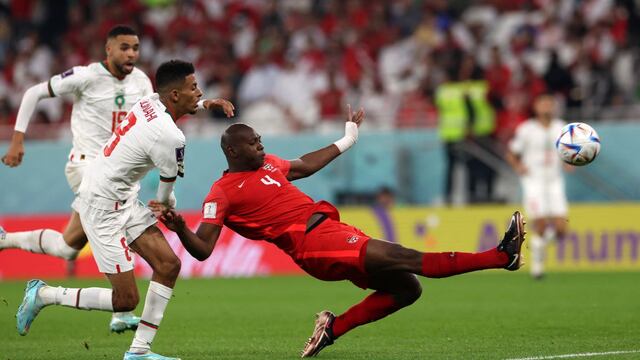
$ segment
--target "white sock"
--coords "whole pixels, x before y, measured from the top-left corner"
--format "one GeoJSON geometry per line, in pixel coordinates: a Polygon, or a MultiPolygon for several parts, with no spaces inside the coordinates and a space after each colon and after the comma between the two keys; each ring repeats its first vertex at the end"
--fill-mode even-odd
{"type": "Polygon", "coordinates": [[[129,351],[135,353],[145,353],[149,351],[154,338],[164,314],[167,305],[171,297],[173,289],[153,281],[151,281],[147,293],[144,307],[139,325],[137,329],[129,351]]]}
{"type": "Polygon", "coordinates": [[[112,289],[100,288],[69,288],[45,286],[38,291],[38,296],[45,305],[59,305],[87,310],[92,310],[113,311],[112,298],[112,289]]]}
{"type": "Polygon", "coordinates": [[[68,246],[64,240],[63,235],[55,230],[47,229],[39,229],[31,231],[8,233],[0,243],[0,249],[14,248],[26,250],[35,253],[47,254],[68,260],[72,260],[76,258],[79,251],[68,246]]]}
{"type": "Polygon", "coordinates": [[[531,255],[532,261],[531,265],[530,272],[532,276],[539,276],[543,274],[544,269],[545,253],[545,249],[546,245],[545,241],[542,237],[537,234],[533,234],[531,241],[531,255]]]}

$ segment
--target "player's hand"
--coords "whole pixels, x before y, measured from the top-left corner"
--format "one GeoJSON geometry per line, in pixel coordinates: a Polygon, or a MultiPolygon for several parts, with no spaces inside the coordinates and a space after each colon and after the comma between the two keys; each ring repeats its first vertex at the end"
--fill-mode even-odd
{"type": "Polygon", "coordinates": [[[223,110],[226,116],[229,118],[234,116],[234,112],[235,108],[233,104],[229,101],[224,99],[208,99],[203,102],[203,107],[206,109],[210,109],[214,107],[215,106],[220,106],[223,110]]]}
{"type": "Polygon", "coordinates": [[[173,209],[169,204],[163,203],[156,200],[150,200],[148,203],[148,207],[156,217],[157,218],[159,218],[166,212],[173,209]]]}
{"type": "Polygon", "coordinates": [[[8,149],[6,154],[2,158],[2,163],[10,167],[16,167],[20,165],[22,161],[24,154],[24,147],[22,142],[14,142],[12,141],[8,149]]]}
{"type": "Polygon", "coordinates": [[[170,230],[174,232],[180,232],[185,228],[186,224],[184,218],[173,209],[169,209],[164,212],[158,219],[170,230]]]}
{"type": "Polygon", "coordinates": [[[360,124],[364,121],[365,116],[365,112],[363,108],[362,107],[354,114],[352,111],[351,106],[349,103],[347,106],[348,114],[347,118],[347,122],[354,122],[359,128],[360,124]]]}

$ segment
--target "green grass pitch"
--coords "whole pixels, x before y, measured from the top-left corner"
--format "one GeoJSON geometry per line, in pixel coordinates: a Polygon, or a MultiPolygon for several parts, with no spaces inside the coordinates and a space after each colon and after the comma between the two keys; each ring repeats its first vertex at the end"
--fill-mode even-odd
{"type": "MultiPolygon", "coordinates": [[[[318,354],[321,359],[506,359],[595,352],[640,350],[640,287],[637,273],[552,273],[542,281],[534,281],[523,272],[490,271],[437,280],[423,279],[423,297],[413,305],[377,322],[355,329],[318,354]]],[[[241,279],[204,279],[179,281],[153,346],[155,352],[189,359],[295,359],[312,330],[315,312],[325,309],[340,313],[369,293],[346,282],[329,283],[302,276],[241,279]]],[[[60,307],[46,307],[33,324],[28,335],[22,338],[16,333],[14,315],[21,299],[25,282],[0,282],[0,359],[120,359],[130,344],[133,332],[120,335],[108,333],[109,314],[96,311],[89,312],[60,307]]],[[[49,281],[71,287],[106,286],[106,281],[60,281],[49,281]]],[[[639,359],[640,353],[593,357],[597,359],[639,359]]],[[[148,282],[140,281],[140,290],[142,299],[136,313],[140,314],[148,282]]]]}

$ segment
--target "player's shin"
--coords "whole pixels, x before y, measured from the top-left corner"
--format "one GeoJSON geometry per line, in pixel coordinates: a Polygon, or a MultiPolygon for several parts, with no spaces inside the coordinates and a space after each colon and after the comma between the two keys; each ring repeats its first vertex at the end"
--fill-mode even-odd
{"type": "Polygon", "coordinates": [[[68,246],[64,240],[63,235],[55,230],[47,229],[39,229],[37,230],[20,232],[6,233],[0,244],[0,248],[4,249],[11,248],[21,249],[35,253],[47,254],[67,260],[74,260],[77,256],[79,251],[68,246]]]}
{"type": "Polygon", "coordinates": [[[133,353],[145,353],[149,351],[154,338],[164,314],[167,305],[172,295],[173,289],[151,280],[147,293],[144,307],[139,325],[129,351],[133,353]]]}
{"type": "Polygon", "coordinates": [[[361,302],[353,306],[341,315],[336,317],[333,324],[333,340],[354,328],[380,319],[404,307],[391,294],[379,291],[377,291],[367,297],[361,302]]]}
{"type": "Polygon", "coordinates": [[[546,240],[538,234],[534,234],[531,239],[531,255],[532,261],[530,270],[531,274],[534,278],[538,278],[542,276],[544,271],[545,252],[546,244],[546,240]]]}
{"type": "Polygon", "coordinates": [[[38,291],[38,296],[44,305],[59,305],[87,310],[92,310],[113,311],[112,298],[112,289],[102,288],[68,288],[60,287],[44,286],[38,291]]]}
{"type": "Polygon", "coordinates": [[[424,253],[422,263],[422,275],[431,278],[441,278],[469,272],[486,269],[497,268],[503,268],[508,261],[508,256],[503,252],[501,252],[494,248],[485,252],[475,253],[454,252],[438,253],[424,253]]]}

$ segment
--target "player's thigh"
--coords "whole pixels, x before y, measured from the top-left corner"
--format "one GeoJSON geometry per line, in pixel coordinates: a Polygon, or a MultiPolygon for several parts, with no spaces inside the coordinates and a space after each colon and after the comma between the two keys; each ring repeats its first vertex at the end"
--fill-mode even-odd
{"type": "Polygon", "coordinates": [[[152,276],[152,280],[160,283],[166,286],[173,287],[180,270],[181,265],[180,261],[171,248],[162,233],[156,225],[151,225],[140,234],[129,246],[144,259],[152,268],[154,272],[152,276]]]}
{"type": "Polygon", "coordinates": [[[83,177],[85,168],[88,163],[87,161],[83,161],[77,162],[68,161],[65,166],[65,175],[69,186],[73,193],[77,194],[83,177]]]}
{"type": "Polygon", "coordinates": [[[367,275],[365,269],[364,262],[366,247],[370,237],[353,226],[330,219],[327,219],[304,235],[300,240],[294,254],[292,256],[298,265],[308,273],[318,279],[328,281],[335,281],[348,279],[358,286],[364,288],[368,287],[364,281],[367,275]]]}
{"type": "Polygon", "coordinates": [[[78,250],[82,249],[87,242],[87,238],[81,223],[80,217],[77,211],[72,210],[72,214],[66,227],[63,234],[64,241],[71,247],[78,250]]]}
{"type": "Polygon", "coordinates": [[[74,202],[74,208],[78,213],[85,230],[85,233],[91,246],[93,256],[100,272],[107,274],[115,274],[129,271],[133,269],[133,255],[127,246],[125,232],[125,225],[128,213],[122,210],[107,210],[97,209],[89,205],[84,201],[80,199],[74,202]]]}
{"type": "Polygon", "coordinates": [[[420,271],[422,266],[422,254],[415,250],[406,248],[401,245],[382,240],[374,239],[370,239],[367,244],[365,256],[365,268],[368,274],[373,275],[380,273],[385,273],[402,271],[416,273],[420,271]]]}

